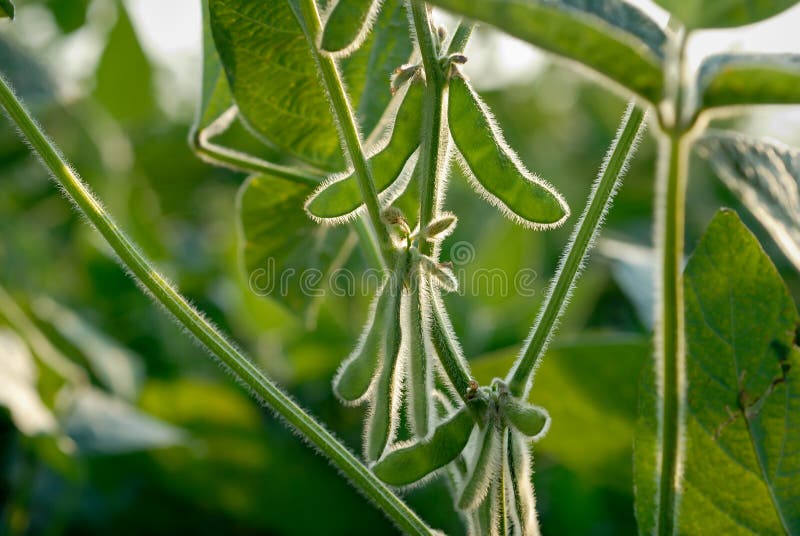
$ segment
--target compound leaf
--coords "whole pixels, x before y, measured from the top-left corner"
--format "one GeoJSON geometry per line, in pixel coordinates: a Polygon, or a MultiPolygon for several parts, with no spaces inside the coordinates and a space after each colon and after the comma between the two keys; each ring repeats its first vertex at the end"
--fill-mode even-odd
{"type": "Polygon", "coordinates": [[[0,18],[9,18],[13,20],[15,13],[15,8],[14,3],[10,0],[0,0],[0,18]]]}

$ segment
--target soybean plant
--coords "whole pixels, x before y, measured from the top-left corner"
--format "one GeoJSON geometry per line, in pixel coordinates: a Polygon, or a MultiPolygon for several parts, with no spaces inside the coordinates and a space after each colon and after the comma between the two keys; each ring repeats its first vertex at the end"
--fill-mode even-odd
{"type": "MultiPolygon", "coordinates": [[[[547,435],[551,419],[546,409],[528,402],[537,370],[628,166],[649,115],[661,145],[655,220],[658,265],[654,358],[640,386],[641,405],[635,457],[637,520],[642,534],[714,533],[800,533],[798,405],[796,371],[800,366],[795,335],[800,319],[788,289],[758,243],[732,211],[720,210],[684,269],[684,212],[690,148],[695,145],[800,268],[800,225],[797,218],[800,153],[791,148],[726,132],[704,132],[717,111],[756,104],[800,102],[800,57],[793,55],[747,55],[733,52],[704,59],[697,77],[690,76],[685,51],[690,32],[700,27],[744,25],[778,13],[794,2],[722,3],[713,10],[699,0],[659,1],[674,13],[666,27],[626,0],[332,0],[321,9],[316,0],[205,0],[204,11],[204,63],[201,103],[189,143],[203,161],[252,174],[240,191],[238,205],[245,266],[252,271],[267,258],[278,257],[279,267],[329,269],[347,255],[355,240],[382,275],[354,350],[343,359],[332,384],[341,403],[365,407],[362,461],[295,403],[164,279],[123,232],[26,111],[5,80],[0,78],[0,103],[61,188],[102,235],[147,293],[276,413],[334,463],[344,476],[407,534],[430,534],[434,532],[395,492],[443,477],[471,534],[539,534],[532,478],[534,442],[547,435]],[[459,286],[450,261],[441,258],[441,242],[457,228],[459,214],[442,211],[451,167],[457,163],[473,191],[513,223],[539,233],[563,225],[572,213],[561,193],[522,163],[464,71],[467,43],[478,20],[588,69],[631,101],[574,228],[527,340],[507,375],[482,386],[474,378],[442,298],[459,286]],[[433,4],[466,18],[450,30],[432,23],[433,4]],[[278,162],[249,152],[247,136],[268,142],[281,156],[278,162]],[[246,132],[225,138],[236,121],[247,126],[246,132]],[[750,483],[734,490],[738,478],[750,483]]],[[[301,313],[313,309],[307,295],[289,294],[286,304],[301,313]]],[[[13,3],[0,0],[0,16],[14,16],[13,3]]]]}

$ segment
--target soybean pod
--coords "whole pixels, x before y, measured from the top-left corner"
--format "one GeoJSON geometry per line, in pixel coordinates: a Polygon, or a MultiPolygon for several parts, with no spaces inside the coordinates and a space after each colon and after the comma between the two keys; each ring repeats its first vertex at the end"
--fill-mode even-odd
{"type": "Polygon", "coordinates": [[[467,511],[475,509],[486,496],[497,472],[498,466],[499,444],[499,432],[491,422],[486,424],[480,432],[480,442],[472,463],[470,467],[470,473],[466,481],[458,502],[458,508],[467,511]]]}
{"type": "Polygon", "coordinates": [[[461,454],[469,439],[472,430],[475,425],[472,415],[465,406],[437,427],[429,438],[418,440],[408,445],[389,452],[372,468],[375,474],[389,485],[402,486],[412,484],[426,477],[452,461],[461,454]]]}
{"type": "MultiPolygon", "coordinates": [[[[418,77],[414,77],[410,83],[396,116],[390,136],[368,154],[376,189],[381,196],[381,202],[388,203],[401,194],[400,188],[404,182],[399,180],[407,163],[418,147],[421,125],[423,96],[425,83],[418,77]]],[[[311,194],[304,207],[309,217],[319,222],[336,224],[348,221],[357,216],[358,211],[363,205],[362,193],[355,173],[352,169],[344,173],[333,175],[327,179],[311,194]]]]}
{"type": "Polygon", "coordinates": [[[528,228],[541,229],[557,227],[565,221],[570,213],[567,203],[552,185],[527,170],[503,137],[500,129],[486,106],[468,82],[457,72],[450,80],[448,114],[451,135],[458,151],[458,159],[471,185],[482,197],[495,206],[508,218],[528,228]]]}
{"type": "Polygon", "coordinates": [[[507,446],[508,464],[511,489],[513,493],[510,497],[513,501],[513,507],[509,509],[517,529],[515,533],[524,536],[538,536],[540,532],[536,517],[534,493],[531,482],[531,464],[529,446],[522,435],[508,429],[508,442],[507,446]]]}
{"type": "Polygon", "coordinates": [[[381,7],[381,0],[338,0],[329,13],[324,28],[319,45],[320,50],[333,57],[344,57],[350,54],[361,46],[366,38],[373,23],[381,7]]]}
{"type": "Polygon", "coordinates": [[[362,402],[368,393],[369,389],[380,370],[384,330],[387,319],[387,312],[393,303],[388,289],[391,278],[383,282],[371,304],[367,322],[363,331],[357,347],[341,365],[333,381],[334,392],[341,401],[346,404],[358,404],[362,402]]]}
{"type": "Polygon", "coordinates": [[[386,310],[386,319],[383,331],[381,355],[383,362],[371,400],[371,406],[367,419],[365,449],[365,458],[372,463],[380,458],[393,435],[397,416],[393,411],[393,407],[399,407],[401,392],[395,381],[396,369],[401,360],[401,302],[408,266],[409,256],[407,251],[399,252],[389,283],[388,291],[390,295],[386,310]]]}
{"type": "Polygon", "coordinates": [[[432,362],[429,362],[425,346],[423,330],[424,310],[422,302],[425,298],[422,275],[416,270],[413,283],[408,294],[408,306],[405,310],[407,317],[409,365],[407,392],[410,408],[409,414],[412,427],[415,435],[421,438],[427,436],[431,417],[431,398],[433,387],[432,362]]]}
{"type": "Polygon", "coordinates": [[[510,396],[506,396],[501,399],[501,409],[507,420],[514,428],[529,438],[535,440],[540,438],[545,435],[549,427],[550,421],[549,414],[543,408],[526,403],[510,396]]]}

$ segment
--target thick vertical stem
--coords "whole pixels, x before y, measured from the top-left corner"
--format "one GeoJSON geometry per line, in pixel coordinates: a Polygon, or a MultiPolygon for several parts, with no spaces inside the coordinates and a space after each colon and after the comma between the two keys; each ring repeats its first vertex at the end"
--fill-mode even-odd
{"type": "MultiPolygon", "coordinates": [[[[422,134],[417,172],[420,190],[420,212],[419,219],[420,229],[424,229],[437,214],[441,194],[443,175],[446,171],[447,133],[445,128],[446,100],[447,82],[440,64],[426,5],[420,2],[410,2],[411,12],[426,79],[426,90],[423,108],[422,134]]],[[[424,240],[420,245],[421,253],[428,255],[434,254],[434,244],[424,240]]]]}
{"type": "Polygon", "coordinates": [[[381,218],[381,209],[370,166],[363,148],[361,138],[351,106],[335,61],[326,55],[320,54],[316,47],[316,38],[321,32],[321,23],[315,0],[301,0],[301,24],[305,27],[308,43],[320,71],[321,77],[329,98],[347,155],[353,166],[372,225],[384,250],[388,250],[391,243],[388,231],[381,218]]]}
{"type": "Polygon", "coordinates": [[[655,360],[656,364],[658,398],[660,402],[658,419],[659,427],[658,434],[661,451],[660,467],[658,467],[658,505],[657,534],[666,536],[674,533],[678,499],[677,490],[679,484],[681,467],[681,434],[685,388],[685,375],[684,304],[682,271],[684,246],[685,204],[688,164],[688,138],[672,132],[662,137],[660,173],[656,203],[658,214],[656,242],[660,257],[660,299],[657,311],[655,360]]]}

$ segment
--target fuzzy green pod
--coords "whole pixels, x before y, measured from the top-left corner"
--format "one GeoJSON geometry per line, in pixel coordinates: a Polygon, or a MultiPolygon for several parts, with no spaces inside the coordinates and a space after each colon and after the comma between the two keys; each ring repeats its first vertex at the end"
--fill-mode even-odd
{"type": "MultiPolygon", "coordinates": [[[[418,148],[421,127],[423,98],[425,83],[416,77],[410,84],[398,111],[390,137],[368,154],[376,188],[384,204],[388,204],[402,192],[400,187],[406,187],[400,179],[407,162],[418,148]]],[[[354,170],[349,171],[331,176],[315,190],[306,202],[305,210],[312,219],[319,222],[336,224],[348,221],[357,216],[357,210],[363,206],[363,198],[354,170]]]]}
{"type": "Polygon", "coordinates": [[[359,48],[366,38],[373,23],[380,9],[381,0],[338,0],[329,13],[324,28],[319,45],[321,51],[333,57],[343,57],[347,56],[359,48]]]}
{"type": "Polygon", "coordinates": [[[420,480],[454,460],[464,449],[469,439],[472,430],[475,425],[472,415],[466,407],[462,407],[449,419],[440,424],[429,438],[422,439],[390,452],[373,467],[375,474],[388,484],[396,486],[404,486],[412,484],[420,480]]]}
{"type": "Polygon", "coordinates": [[[513,506],[508,508],[512,520],[516,527],[515,534],[525,535],[536,535],[540,533],[536,516],[534,492],[531,483],[531,465],[530,452],[526,440],[522,435],[511,430],[507,430],[508,439],[507,448],[507,467],[509,474],[511,493],[508,498],[513,501],[513,506]]]}
{"type": "Polygon", "coordinates": [[[524,435],[531,439],[539,439],[547,432],[550,422],[549,414],[543,408],[526,403],[510,396],[503,396],[500,402],[502,411],[508,421],[513,427],[524,435]]]}
{"type": "Polygon", "coordinates": [[[499,433],[495,426],[489,422],[481,432],[479,449],[470,468],[470,473],[461,492],[458,502],[458,507],[463,510],[468,511],[475,509],[486,496],[496,473],[498,469],[498,460],[500,441],[499,433]]]}
{"type": "Polygon", "coordinates": [[[407,317],[409,364],[407,391],[407,397],[410,405],[409,414],[413,431],[416,437],[424,437],[428,435],[429,425],[431,418],[431,395],[433,388],[433,377],[425,347],[423,328],[424,313],[422,301],[425,297],[419,272],[415,276],[416,280],[409,291],[407,306],[405,310],[407,317]]]}
{"type": "Polygon", "coordinates": [[[357,404],[362,402],[380,369],[384,329],[391,304],[391,298],[390,293],[386,292],[389,282],[384,282],[371,305],[368,319],[356,349],[350,355],[341,365],[333,381],[334,392],[341,401],[346,404],[357,404]]]}
{"type": "Polygon", "coordinates": [[[408,254],[403,251],[398,257],[386,291],[389,295],[386,308],[386,319],[383,331],[381,355],[383,362],[371,400],[371,408],[367,417],[365,449],[365,458],[372,462],[378,460],[386,448],[393,434],[394,427],[393,423],[397,416],[393,413],[393,407],[398,407],[401,393],[395,382],[396,369],[401,360],[400,354],[402,347],[401,343],[402,335],[401,327],[402,315],[401,299],[408,266],[408,254]]]}
{"type": "Polygon", "coordinates": [[[497,208],[508,218],[525,227],[535,229],[545,229],[560,226],[570,214],[569,207],[561,195],[548,183],[525,168],[503,137],[500,129],[486,106],[468,82],[459,74],[450,79],[448,114],[451,136],[458,150],[458,159],[471,185],[480,195],[497,208]]]}

